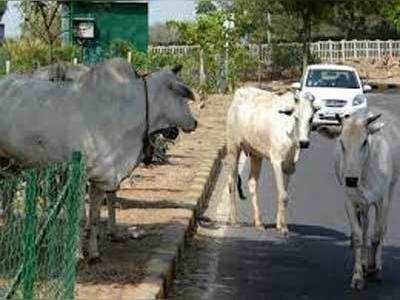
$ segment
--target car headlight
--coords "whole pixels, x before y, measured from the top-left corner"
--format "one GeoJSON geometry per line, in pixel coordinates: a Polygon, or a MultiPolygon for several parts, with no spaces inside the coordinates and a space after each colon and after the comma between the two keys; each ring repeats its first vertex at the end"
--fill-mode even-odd
{"type": "Polygon", "coordinates": [[[354,99],[353,102],[353,106],[355,106],[360,105],[366,102],[367,100],[366,96],[362,94],[359,94],[361,95],[357,95],[354,99]]]}
{"type": "Polygon", "coordinates": [[[316,99],[315,98],[310,92],[306,92],[305,94],[304,92],[303,98],[312,102],[316,99]]]}

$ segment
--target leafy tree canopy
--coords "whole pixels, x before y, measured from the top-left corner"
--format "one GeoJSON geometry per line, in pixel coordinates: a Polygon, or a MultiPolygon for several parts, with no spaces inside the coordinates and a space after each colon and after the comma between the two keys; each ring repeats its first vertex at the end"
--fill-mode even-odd
{"type": "Polygon", "coordinates": [[[197,5],[196,10],[197,15],[204,14],[209,14],[216,11],[218,9],[212,0],[200,0],[197,5]]]}
{"type": "Polygon", "coordinates": [[[0,0],[0,20],[1,22],[2,17],[4,14],[7,8],[7,0],[0,0]]]}

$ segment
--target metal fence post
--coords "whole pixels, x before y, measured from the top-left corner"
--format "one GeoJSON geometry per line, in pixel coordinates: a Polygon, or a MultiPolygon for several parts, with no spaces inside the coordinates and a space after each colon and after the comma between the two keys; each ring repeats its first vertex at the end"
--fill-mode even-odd
{"type": "Polygon", "coordinates": [[[341,42],[342,58],[343,63],[346,59],[346,53],[345,44],[345,40],[342,40],[341,42]]]}
{"type": "Polygon", "coordinates": [[[36,234],[37,229],[36,228],[36,206],[38,175],[37,170],[31,170],[26,173],[26,184],[25,213],[23,249],[24,254],[23,257],[24,261],[23,270],[23,279],[22,283],[23,291],[23,299],[34,299],[34,288],[36,279],[37,267],[37,250],[35,246],[36,234]]]}
{"type": "Polygon", "coordinates": [[[206,77],[204,63],[204,50],[202,49],[200,49],[199,54],[199,70],[200,76],[199,81],[200,79],[200,85],[203,86],[206,84],[206,77]]]}
{"type": "Polygon", "coordinates": [[[10,74],[11,64],[10,60],[8,60],[5,62],[6,72],[7,75],[10,74]]]}
{"type": "Polygon", "coordinates": [[[357,41],[355,40],[353,40],[353,44],[354,58],[358,58],[357,47],[357,41]]]}
{"type": "Polygon", "coordinates": [[[130,50],[127,54],[127,62],[130,64],[132,60],[132,53],[130,50]]]}
{"type": "Polygon", "coordinates": [[[83,204],[85,192],[85,184],[86,180],[85,175],[85,162],[80,152],[73,153],[71,162],[69,166],[68,175],[70,178],[68,185],[65,203],[65,211],[67,215],[67,234],[65,242],[65,247],[64,266],[65,270],[64,285],[64,292],[63,299],[74,299],[74,294],[76,279],[76,267],[78,256],[78,248],[80,235],[79,233],[80,229],[81,207],[83,204]]]}
{"type": "Polygon", "coordinates": [[[380,60],[381,56],[381,52],[380,41],[378,40],[376,40],[378,52],[378,57],[380,60]]]}
{"type": "Polygon", "coordinates": [[[318,51],[317,49],[318,53],[318,58],[321,59],[322,59],[323,56],[321,50],[321,42],[317,42],[318,51]]]}

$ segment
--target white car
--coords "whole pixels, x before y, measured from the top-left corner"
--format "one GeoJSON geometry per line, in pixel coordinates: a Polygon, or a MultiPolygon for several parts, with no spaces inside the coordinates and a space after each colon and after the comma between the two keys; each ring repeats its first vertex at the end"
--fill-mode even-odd
{"type": "Polygon", "coordinates": [[[367,98],[364,93],[369,92],[373,89],[368,85],[363,85],[357,71],[353,67],[340,65],[325,64],[319,65],[309,65],[301,82],[297,82],[291,85],[297,90],[294,96],[308,99],[314,102],[315,106],[320,108],[314,116],[313,125],[315,128],[319,125],[333,125],[338,124],[337,115],[341,117],[352,114],[358,111],[367,111],[367,98]]]}

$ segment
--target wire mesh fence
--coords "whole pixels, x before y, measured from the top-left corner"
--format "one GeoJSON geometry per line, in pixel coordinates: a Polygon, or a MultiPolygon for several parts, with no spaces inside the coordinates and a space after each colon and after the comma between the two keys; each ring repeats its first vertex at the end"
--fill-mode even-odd
{"type": "Polygon", "coordinates": [[[19,176],[9,179],[0,181],[1,211],[0,234],[0,297],[7,299],[73,299],[74,295],[79,247],[81,209],[83,205],[86,181],[84,161],[80,153],[74,153],[70,161],[63,163],[55,164],[43,169],[33,169],[25,171],[19,176]]]}

